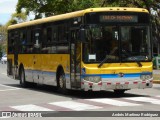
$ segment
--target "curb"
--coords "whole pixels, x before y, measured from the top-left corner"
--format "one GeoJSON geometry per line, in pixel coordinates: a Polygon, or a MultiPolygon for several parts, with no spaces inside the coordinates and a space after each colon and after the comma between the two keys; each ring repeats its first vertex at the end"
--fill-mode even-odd
{"type": "Polygon", "coordinates": [[[160,80],[153,80],[153,83],[158,84],[160,84],[160,80]]]}

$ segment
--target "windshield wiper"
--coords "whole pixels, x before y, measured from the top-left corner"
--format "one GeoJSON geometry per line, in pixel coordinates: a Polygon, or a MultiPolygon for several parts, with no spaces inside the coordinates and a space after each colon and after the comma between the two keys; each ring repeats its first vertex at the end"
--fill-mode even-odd
{"type": "Polygon", "coordinates": [[[136,60],[136,57],[133,57],[135,61],[138,65],[140,67],[142,67],[143,66],[140,61],[136,60]]]}
{"type": "Polygon", "coordinates": [[[139,67],[140,67],[144,66],[140,63],[142,62],[136,60],[135,62],[137,63],[139,67]]]}
{"type": "Polygon", "coordinates": [[[100,68],[108,59],[107,55],[104,60],[98,65],[98,68],[100,68]]]}
{"type": "MultiPolygon", "coordinates": [[[[98,69],[99,68],[108,60],[109,56],[106,56],[102,62],[98,65],[98,69]]],[[[136,63],[137,63],[139,67],[142,67],[143,66],[140,61],[137,60],[135,56],[134,59],[136,63]]]]}

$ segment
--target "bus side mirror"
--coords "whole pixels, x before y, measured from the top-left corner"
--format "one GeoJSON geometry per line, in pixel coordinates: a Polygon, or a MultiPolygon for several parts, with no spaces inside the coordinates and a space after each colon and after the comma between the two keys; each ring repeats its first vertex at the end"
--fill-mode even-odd
{"type": "Polygon", "coordinates": [[[79,34],[80,40],[81,42],[85,42],[86,40],[86,31],[83,27],[82,30],[81,28],[79,34]]]}

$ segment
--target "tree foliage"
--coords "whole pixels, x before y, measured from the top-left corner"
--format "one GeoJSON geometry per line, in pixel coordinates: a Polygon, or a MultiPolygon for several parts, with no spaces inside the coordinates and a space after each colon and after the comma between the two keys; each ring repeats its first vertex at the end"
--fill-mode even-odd
{"type": "Polygon", "coordinates": [[[16,10],[18,14],[19,13],[20,13],[24,10],[27,14],[28,16],[30,12],[35,14],[35,19],[40,18],[44,15],[43,14],[47,17],[48,16],[59,14],[70,12],[83,9],[92,7],[96,7],[100,6],[99,1],[100,0],[31,0],[33,1],[27,0],[19,0],[17,6],[16,10]]]}
{"type": "Polygon", "coordinates": [[[2,55],[2,53],[6,53],[6,43],[7,39],[6,41],[7,37],[7,27],[6,26],[0,25],[0,58],[2,55]]]}
{"type": "Polygon", "coordinates": [[[26,13],[22,12],[20,13],[13,13],[10,20],[6,23],[6,27],[7,26],[19,23],[24,22],[27,20],[27,16],[26,13]]]}
{"type": "Polygon", "coordinates": [[[28,16],[30,12],[35,14],[35,19],[40,18],[44,15],[47,17],[48,16],[65,13],[79,10],[94,7],[102,7],[107,6],[105,7],[112,6],[129,7],[139,7],[148,9],[150,12],[150,8],[152,8],[155,10],[160,9],[160,7],[159,0],[31,0],[18,0],[17,8],[16,9],[17,13],[21,13],[25,11],[28,16]]]}

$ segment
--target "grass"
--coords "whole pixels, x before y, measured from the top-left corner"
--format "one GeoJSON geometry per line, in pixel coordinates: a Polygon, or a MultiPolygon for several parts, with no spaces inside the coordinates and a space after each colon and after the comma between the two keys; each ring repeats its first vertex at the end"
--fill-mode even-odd
{"type": "Polygon", "coordinates": [[[160,80],[160,74],[153,74],[153,80],[160,80]]]}

